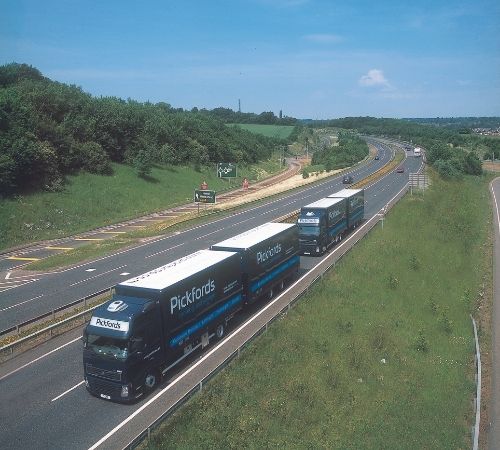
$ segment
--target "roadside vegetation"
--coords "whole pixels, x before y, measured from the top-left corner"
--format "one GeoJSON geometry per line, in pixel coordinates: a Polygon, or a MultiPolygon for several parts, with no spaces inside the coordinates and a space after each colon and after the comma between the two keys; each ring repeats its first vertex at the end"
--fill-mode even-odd
{"type": "MultiPolygon", "coordinates": [[[[217,162],[230,162],[246,165],[269,159],[276,146],[282,146],[287,141],[250,132],[238,127],[227,127],[217,115],[204,110],[185,111],[181,108],[173,108],[167,103],[143,103],[111,97],[93,97],[75,86],[56,82],[44,77],[37,69],[27,65],[13,63],[0,67],[0,196],[32,193],[39,191],[61,191],[65,189],[66,177],[81,172],[112,176],[114,168],[113,163],[123,163],[133,167],[138,177],[146,178],[151,175],[154,165],[191,166],[198,170],[217,162]]],[[[289,124],[276,118],[272,113],[265,113],[260,123],[289,124]]]]}
{"type": "Polygon", "coordinates": [[[283,320],[272,325],[267,333],[257,339],[198,395],[166,422],[159,432],[154,434],[147,448],[343,448],[362,449],[466,448],[470,446],[470,429],[473,413],[471,401],[474,389],[472,328],[469,314],[477,311],[484,275],[490,269],[488,232],[490,224],[487,177],[464,177],[459,180],[445,181],[434,175],[430,189],[423,195],[407,195],[386,217],[383,227],[379,226],[314,287],[283,320]]]}
{"type": "Polygon", "coordinates": [[[176,166],[155,166],[147,179],[137,177],[132,167],[121,164],[112,164],[113,175],[109,177],[88,173],[68,176],[65,189],[61,192],[46,192],[42,191],[28,195],[18,195],[0,200],[0,249],[8,248],[28,242],[61,237],[78,233],[173,206],[192,202],[194,189],[198,189],[202,181],[206,181],[210,189],[221,192],[241,185],[242,178],[246,177],[252,182],[280,171],[280,162],[277,158],[256,164],[243,167],[238,166],[238,178],[229,181],[217,178],[215,166],[197,172],[190,167],[176,166]]]}

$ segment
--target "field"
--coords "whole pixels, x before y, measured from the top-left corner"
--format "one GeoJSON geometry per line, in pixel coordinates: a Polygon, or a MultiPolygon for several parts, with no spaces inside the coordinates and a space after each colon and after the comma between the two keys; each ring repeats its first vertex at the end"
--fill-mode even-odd
{"type": "Polygon", "coordinates": [[[471,401],[474,389],[473,374],[473,336],[469,313],[474,313],[483,275],[490,270],[488,231],[490,223],[487,180],[469,179],[445,183],[434,177],[433,184],[425,196],[406,196],[385,219],[383,228],[379,226],[338,264],[283,320],[276,323],[182,409],[166,422],[160,433],[154,434],[148,448],[233,448],[416,449],[469,448],[473,412],[471,401]]]}
{"type": "Polygon", "coordinates": [[[274,137],[278,138],[285,139],[290,135],[295,127],[294,126],[272,125],[246,124],[229,124],[229,126],[236,125],[241,128],[249,131],[254,133],[261,134],[268,137],[274,137]]]}
{"type": "Polygon", "coordinates": [[[243,177],[254,180],[279,171],[281,166],[276,158],[250,167],[238,167],[238,178],[231,181],[216,178],[215,167],[198,172],[189,167],[154,167],[151,174],[147,179],[139,178],[129,166],[113,164],[113,176],[103,176],[86,173],[68,177],[64,191],[52,193],[44,192],[7,199],[0,199],[0,249],[8,248],[23,243],[66,236],[173,206],[191,202],[194,189],[198,189],[202,181],[206,181],[210,189],[220,192],[240,185],[243,177]]]}

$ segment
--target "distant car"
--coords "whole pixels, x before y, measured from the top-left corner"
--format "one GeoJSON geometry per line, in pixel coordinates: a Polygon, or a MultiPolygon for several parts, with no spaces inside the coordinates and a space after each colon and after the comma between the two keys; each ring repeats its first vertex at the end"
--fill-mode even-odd
{"type": "Polygon", "coordinates": [[[376,155],[374,159],[377,160],[379,160],[379,158],[380,160],[379,155],[376,155]]]}
{"type": "Polygon", "coordinates": [[[345,184],[352,184],[353,182],[353,177],[350,175],[345,175],[343,178],[342,183],[345,184]]]}
{"type": "Polygon", "coordinates": [[[399,166],[396,170],[397,173],[404,173],[404,168],[403,166],[399,166]]]}

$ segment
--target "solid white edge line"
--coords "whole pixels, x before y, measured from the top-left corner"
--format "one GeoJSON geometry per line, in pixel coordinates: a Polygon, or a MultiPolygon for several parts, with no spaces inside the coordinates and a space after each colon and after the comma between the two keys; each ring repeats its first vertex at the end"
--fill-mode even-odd
{"type": "MultiPolygon", "coordinates": [[[[138,409],[109,432],[97,442],[88,449],[93,450],[97,448],[110,437],[118,431],[146,408],[154,402],[177,383],[184,378],[207,359],[222,346],[266,311],[280,299],[284,295],[299,283],[306,275],[309,271],[301,277],[272,301],[259,311],[247,321],[229,335],[199,360],[176,378],[168,385],[138,409]]],[[[358,231],[345,240],[338,246],[335,248],[339,249],[350,241],[350,240],[356,236],[358,232],[368,225],[369,221],[368,220],[365,224],[358,228],[358,231]]],[[[388,202],[389,203],[401,193],[406,187],[406,185],[388,202]]],[[[316,269],[319,265],[323,264],[324,259],[323,259],[310,270],[316,269]]]]}
{"type": "Polygon", "coordinates": [[[497,225],[499,233],[500,235],[500,214],[498,205],[495,193],[493,187],[493,183],[496,181],[500,180],[500,178],[495,178],[491,183],[490,187],[492,194],[494,200],[497,218],[497,225]]]}
{"type": "Polygon", "coordinates": [[[51,400],[51,402],[53,402],[59,399],[65,395],[78,387],[83,384],[84,384],[85,381],[83,379],[82,381],[69,389],[58,396],[51,400]]]}
{"type": "Polygon", "coordinates": [[[11,375],[23,369],[53,353],[81,339],[82,338],[78,337],[56,348],[45,354],[44,354],[37,358],[27,363],[8,373],[0,377],[0,381],[1,381],[11,375]]]}

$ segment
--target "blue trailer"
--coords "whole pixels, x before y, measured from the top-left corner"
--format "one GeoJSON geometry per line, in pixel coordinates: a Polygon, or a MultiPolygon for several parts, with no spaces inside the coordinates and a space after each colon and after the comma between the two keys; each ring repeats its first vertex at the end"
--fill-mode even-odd
{"type": "Polygon", "coordinates": [[[84,343],[83,360],[85,385],[91,394],[109,400],[129,402],[152,390],[164,374],[183,360],[196,349],[205,347],[213,337],[222,338],[227,323],[243,305],[240,255],[233,252],[217,252],[203,250],[116,285],[112,299],[94,310],[92,318],[84,331],[83,339],[84,343]]]}
{"type": "Polygon", "coordinates": [[[276,223],[267,223],[211,246],[211,250],[237,252],[241,255],[241,263],[244,303],[249,304],[263,297],[271,298],[277,290],[282,290],[286,282],[295,276],[298,271],[300,263],[298,237],[298,230],[296,224],[276,223]]]}
{"type": "Polygon", "coordinates": [[[343,198],[324,198],[301,208],[297,221],[299,232],[300,253],[304,255],[319,255],[324,253],[333,244],[341,240],[343,234],[347,228],[347,201],[343,198]]]}
{"type": "Polygon", "coordinates": [[[364,189],[344,189],[336,193],[329,195],[328,198],[339,198],[346,199],[347,203],[347,226],[349,230],[350,230],[358,226],[362,221],[364,217],[364,189]]]}

